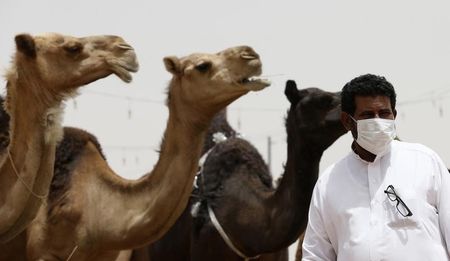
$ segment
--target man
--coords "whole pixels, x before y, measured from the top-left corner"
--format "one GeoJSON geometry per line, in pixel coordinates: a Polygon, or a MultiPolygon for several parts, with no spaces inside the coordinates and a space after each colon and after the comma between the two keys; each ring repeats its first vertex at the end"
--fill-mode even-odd
{"type": "Polygon", "coordinates": [[[354,140],[351,146],[351,152],[341,160],[331,166],[319,177],[313,193],[309,213],[309,220],[303,244],[303,260],[326,260],[359,261],[379,260],[390,261],[412,261],[449,260],[450,228],[450,175],[438,155],[424,145],[395,141],[396,94],[392,85],[384,77],[368,74],[355,78],[342,88],[342,109],[341,120],[345,127],[352,132],[354,140]]]}

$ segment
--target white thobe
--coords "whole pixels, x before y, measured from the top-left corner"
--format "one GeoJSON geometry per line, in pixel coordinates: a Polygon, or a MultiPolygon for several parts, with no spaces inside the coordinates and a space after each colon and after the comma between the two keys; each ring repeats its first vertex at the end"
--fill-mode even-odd
{"type": "Polygon", "coordinates": [[[393,141],[385,154],[376,158],[374,162],[366,162],[352,151],[344,158],[328,168],[319,178],[313,192],[309,213],[309,220],[303,244],[303,260],[375,261],[434,261],[449,260],[450,230],[450,174],[437,154],[424,145],[393,141]],[[391,184],[397,194],[405,203],[414,215],[404,218],[396,208],[396,201],[389,200],[384,190],[391,184]]]}

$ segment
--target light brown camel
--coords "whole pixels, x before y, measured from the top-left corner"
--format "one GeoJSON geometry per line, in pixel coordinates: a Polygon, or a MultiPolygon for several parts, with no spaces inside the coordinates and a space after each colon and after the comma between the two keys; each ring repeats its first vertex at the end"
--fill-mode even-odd
{"type": "MultiPolygon", "coordinates": [[[[249,78],[261,74],[262,66],[258,54],[249,47],[243,46],[224,50],[216,54],[195,54],[179,59],[175,57],[164,58],[166,69],[173,74],[168,91],[168,100],[169,116],[158,162],[151,173],[136,181],[124,180],[112,171],[93,142],[87,142],[83,150],[73,163],[65,178],[65,184],[57,197],[49,198],[48,207],[42,207],[37,217],[27,231],[27,253],[29,260],[66,260],[69,256],[71,261],[80,260],[114,260],[120,250],[138,247],[157,240],[172,226],[184,209],[190,196],[205,135],[210,122],[216,113],[241,96],[252,90],[260,90],[270,85],[267,81],[249,78]]],[[[23,250],[15,253],[23,254],[23,250]]]]}
{"type": "Polygon", "coordinates": [[[73,96],[78,88],[89,83],[114,73],[127,83],[132,80],[130,72],[138,71],[138,65],[135,53],[132,47],[116,36],[95,36],[79,38],[57,34],[50,34],[34,37],[28,34],[21,34],[14,37],[17,49],[11,67],[6,74],[7,86],[6,103],[5,107],[11,117],[10,124],[11,141],[9,147],[0,157],[0,243],[8,241],[25,229],[35,216],[48,191],[53,173],[54,157],[56,144],[62,138],[62,129],[61,125],[64,99],[73,96]]]}

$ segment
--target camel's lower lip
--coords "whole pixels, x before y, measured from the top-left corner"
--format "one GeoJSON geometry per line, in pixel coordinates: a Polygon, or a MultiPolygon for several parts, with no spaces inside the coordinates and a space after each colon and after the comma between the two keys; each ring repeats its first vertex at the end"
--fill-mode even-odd
{"type": "Polygon", "coordinates": [[[131,82],[133,78],[131,74],[131,72],[136,72],[139,70],[139,66],[137,62],[133,62],[135,63],[120,63],[116,64],[113,69],[114,73],[115,74],[122,80],[127,83],[131,82]]]}
{"type": "Polygon", "coordinates": [[[131,73],[126,69],[122,67],[118,66],[119,67],[114,68],[114,74],[118,76],[121,80],[127,83],[130,83],[132,80],[133,79],[131,73]]]}
{"type": "Polygon", "coordinates": [[[138,63],[135,63],[131,65],[129,64],[121,64],[122,67],[128,71],[133,72],[138,72],[139,68],[139,67],[138,63]]]}

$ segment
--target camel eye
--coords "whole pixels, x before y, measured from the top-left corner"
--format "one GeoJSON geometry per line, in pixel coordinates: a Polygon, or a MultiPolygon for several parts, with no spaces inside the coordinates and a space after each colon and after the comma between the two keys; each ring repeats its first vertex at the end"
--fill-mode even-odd
{"type": "Polygon", "coordinates": [[[70,45],[64,46],[65,51],[71,54],[76,54],[80,52],[83,48],[82,44],[78,43],[74,43],[76,44],[72,44],[70,45]]]}
{"type": "Polygon", "coordinates": [[[209,62],[202,62],[202,63],[195,66],[196,69],[200,72],[204,73],[206,72],[211,68],[212,64],[209,62]]]}

